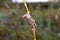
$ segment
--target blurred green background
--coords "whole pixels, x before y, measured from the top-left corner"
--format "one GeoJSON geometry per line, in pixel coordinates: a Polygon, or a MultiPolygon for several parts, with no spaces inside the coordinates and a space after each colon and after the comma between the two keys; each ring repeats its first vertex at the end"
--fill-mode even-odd
{"type": "MultiPolygon", "coordinates": [[[[26,14],[26,11],[24,6],[23,3],[21,4],[14,3],[16,4],[12,3],[9,3],[12,1],[8,0],[10,1],[6,0],[0,0],[0,40],[33,40],[33,33],[30,26],[28,25],[27,20],[22,18],[23,15],[26,14]],[[11,10],[8,9],[8,8],[4,6],[4,4],[8,4],[11,10]]],[[[54,20],[56,13],[57,15],[58,9],[60,6],[59,4],[56,4],[53,2],[45,4],[43,4],[47,6],[44,6],[39,3],[35,4],[37,3],[34,4],[30,3],[32,4],[28,4],[29,9],[33,18],[35,19],[38,26],[36,32],[37,40],[60,40],[60,37],[58,35],[58,29],[55,22],[56,22],[55,19],[54,20]]]]}

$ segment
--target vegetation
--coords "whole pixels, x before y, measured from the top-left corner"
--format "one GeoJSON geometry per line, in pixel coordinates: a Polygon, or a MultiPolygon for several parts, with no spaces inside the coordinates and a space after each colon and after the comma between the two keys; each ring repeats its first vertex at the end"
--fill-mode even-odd
{"type": "MultiPolygon", "coordinates": [[[[24,6],[22,7],[18,5],[20,4],[11,4],[10,8],[11,6],[11,10],[12,11],[8,10],[9,9],[4,7],[0,8],[1,9],[0,12],[0,40],[33,40],[33,34],[31,28],[28,24],[26,20],[21,17],[25,14],[26,14],[26,11],[24,6]],[[14,13],[15,11],[17,13],[14,13]],[[13,10],[14,12],[12,12],[13,10]],[[13,7],[13,5],[14,5],[14,6],[13,7]]],[[[59,40],[57,30],[58,30],[56,25],[54,24],[55,20],[53,19],[57,13],[57,9],[59,8],[52,8],[50,7],[46,9],[41,9],[40,6],[36,6],[35,9],[33,6],[29,5],[28,4],[29,8],[29,9],[33,18],[35,19],[38,26],[36,31],[37,39],[38,40],[59,40]]]]}

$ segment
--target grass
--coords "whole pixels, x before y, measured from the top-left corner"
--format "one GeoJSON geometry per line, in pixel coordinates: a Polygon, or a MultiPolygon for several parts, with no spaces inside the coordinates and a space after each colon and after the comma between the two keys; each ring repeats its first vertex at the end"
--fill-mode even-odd
{"type": "MultiPolygon", "coordinates": [[[[6,24],[4,24],[4,27],[2,23],[0,23],[0,28],[3,30],[0,30],[0,35],[3,35],[1,36],[2,38],[0,38],[1,40],[6,40],[8,38],[8,40],[33,40],[33,33],[32,33],[31,27],[28,25],[27,20],[24,19],[20,17],[23,16],[24,14],[26,14],[26,11],[24,7],[21,10],[18,10],[18,12],[15,14],[15,16],[14,15],[10,14],[11,12],[7,13],[11,15],[6,16],[3,15],[4,17],[3,17],[4,19],[0,19],[1,21],[2,22],[2,20],[7,20],[10,19],[10,17],[12,17],[12,19],[10,21],[8,21],[8,23],[13,21],[13,23],[12,24],[10,24],[8,26],[6,24]],[[8,19],[5,18],[5,17],[8,17],[8,19]],[[21,23],[19,24],[19,22],[21,23]],[[5,39],[6,36],[6,39],[5,39]],[[14,24],[12,25],[12,24],[14,24]],[[4,31],[4,30],[6,30],[4,31]],[[2,34],[1,34],[2,33],[2,34]],[[4,36],[5,35],[5,36],[4,36]],[[3,37],[2,37],[3,36],[3,37]],[[9,36],[9,37],[8,36],[9,36]]],[[[36,31],[36,35],[37,35],[37,40],[57,40],[57,36],[56,36],[57,35],[56,32],[53,31],[53,32],[51,31],[51,20],[53,20],[52,17],[54,17],[57,14],[57,9],[56,8],[55,9],[53,8],[53,9],[48,8],[48,9],[43,9],[43,10],[40,10],[37,6],[35,9],[31,9],[31,7],[29,7],[29,10],[30,10],[32,16],[35,19],[38,26],[36,31]],[[48,30],[47,28],[50,28],[50,30],[48,30]],[[55,36],[54,38],[53,36],[55,36]],[[52,34],[55,34],[55,35],[52,34]],[[43,26],[44,25],[44,26],[43,26]],[[52,36],[53,35],[53,36],[52,36]]],[[[5,15],[6,12],[3,11],[5,15]]],[[[7,9],[4,9],[7,10],[7,9]]],[[[1,18],[2,18],[2,15],[1,18]]],[[[6,14],[7,15],[7,14],[6,14]]]]}

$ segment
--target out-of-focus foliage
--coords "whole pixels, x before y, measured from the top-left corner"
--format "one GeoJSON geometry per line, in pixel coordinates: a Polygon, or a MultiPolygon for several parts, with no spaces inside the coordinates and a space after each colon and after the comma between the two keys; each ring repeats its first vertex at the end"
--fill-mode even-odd
{"type": "MultiPolygon", "coordinates": [[[[20,9],[16,9],[18,8],[17,4],[11,4],[12,6],[11,6],[11,10],[13,11],[17,12],[16,13],[10,11],[6,11],[7,10],[9,9],[5,8],[5,11],[4,11],[0,11],[0,40],[33,40],[33,33],[30,26],[28,25],[27,20],[26,20],[23,18],[22,17],[25,13],[26,15],[26,12],[25,7],[20,5],[19,8],[20,9]],[[14,7],[15,7],[15,9],[13,10],[14,7]],[[14,6],[13,5],[16,5],[14,6]]],[[[57,11],[57,9],[55,8],[51,9],[51,8],[46,9],[40,8],[40,6],[39,5],[34,7],[29,5],[29,9],[31,12],[32,17],[35,19],[38,26],[36,32],[37,40],[57,40],[58,38],[57,32],[56,31],[57,29],[55,25],[56,24],[52,25],[52,23],[56,21],[52,18],[56,15],[57,11]],[[31,8],[32,8],[32,9],[31,10],[31,8]]],[[[1,8],[1,10],[4,10],[4,8],[1,8]]]]}
{"type": "Polygon", "coordinates": [[[4,2],[8,0],[0,0],[0,3],[3,3],[4,2]]]}

